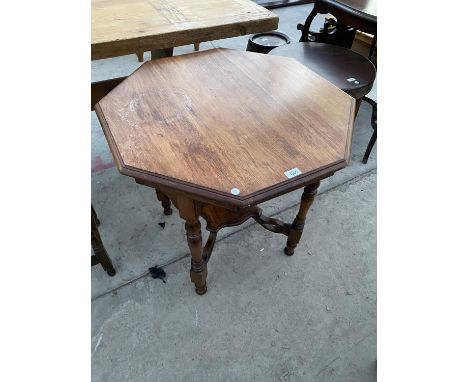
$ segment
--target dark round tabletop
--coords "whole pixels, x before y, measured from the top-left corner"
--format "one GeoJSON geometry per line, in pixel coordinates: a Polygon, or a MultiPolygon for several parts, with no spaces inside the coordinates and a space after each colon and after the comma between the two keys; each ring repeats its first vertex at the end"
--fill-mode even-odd
{"type": "Polygon", "coordinates": [[[340,3],[348,7],[377,18],[377,0],[336,0],[337,3],[340,3]]]}
{"type": "Polygon", "coordinates": [[[376,70],[373,64],[365,57],[349,49],[329,44],[312,43],[292,43],[280,46],[270,51],[270,55],[284,56],[293,58],[323,77],[350,95],[357,99],[364,97],[372,88],[376,75],[376,70]]]}

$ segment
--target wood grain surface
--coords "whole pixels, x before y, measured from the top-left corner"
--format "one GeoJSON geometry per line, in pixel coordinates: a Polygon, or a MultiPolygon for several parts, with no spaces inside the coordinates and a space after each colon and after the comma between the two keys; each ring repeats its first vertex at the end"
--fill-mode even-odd
{"type": "Polygon", "coordinates": [[[355,100],[332,84],[293,59],[225,49],[214,49],[206,51],[151,61],[144,64],[100,101],[95,108],[114,157],[122,173],[144,181],[215,198],[216,194],[221,196],[220,200],[229,200],[241,205],[261,200],[264,192],[283,193],[328,175],[346,166],[350,153],[350,143],[354,120],[355,100]],[[302,173],[290,180],[284,173],[297,167],[302,173]],[[230,193],[235,187],[239,190],[238,196],[230,193]]]}
{"type": "Polygon", "coordinates": [[[92,34],[91,52],[93,60],[158,49],[168,48],[218,39],[277,29],[278,25],[278,16],[249,0],[101,0],[92,0],[91,4],[92,22],[91,20],[92,34]]]}

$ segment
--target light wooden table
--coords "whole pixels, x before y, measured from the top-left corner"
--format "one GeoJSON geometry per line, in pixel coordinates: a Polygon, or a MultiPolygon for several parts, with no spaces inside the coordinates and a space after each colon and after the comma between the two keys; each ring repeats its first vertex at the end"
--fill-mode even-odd
{"type": "Polygon", "coordinates": [[[106,0],[92,0],[92,33],[91,52],[92,60],[161,49],[171,49],[178,46],[249,34],[274,30],[278,28],[278,17],[266,9],[249,0],[106,0]]]}
{"type": "MultiPolygon", "coordinates": [[[[153,59],[172,55],[174,47],[189,44],[249,34],[274,30],[278,28],[278,16],[249,0],[92,0],[92,27],[91,58],[94,60],[150,51],[153,59]]],[[[127,77],[122,77],[91,83],[91,111],[99,100],[127,77]]]]}
{"type": "Polygon", "coordinates": [[[320,181],[346,166],[349,160],[356,100],[294,59],[248,52],[223,49],[212,49],[206,51],[148,61],[96,105],[96,112],[119,170],[123,174],[134,178],[138,183],[154,188],[166,214],[171,214],[171,203],[175,205],[186,224],[187,241],[192,255],[190,275],[198,294],[206,293],[207,264],[212,252],[218,231],[224,227],[236,226],[251,218],[268,230],[288,236],[284,253],[292,255],[301,237],[308,209],[312,203],[320,181]],[[304,189],[298,214],[291,224],[264,216],[258,204],[302,187],[304,189]],[[199,216],[206,220],[209,237],[203,247],[199,216]]]}

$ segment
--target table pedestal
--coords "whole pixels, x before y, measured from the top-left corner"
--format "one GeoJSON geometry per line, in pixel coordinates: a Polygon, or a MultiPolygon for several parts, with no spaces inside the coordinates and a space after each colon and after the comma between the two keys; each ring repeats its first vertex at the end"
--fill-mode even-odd
{"type": "Polygon", "coordinates": [[[212,204],[207,200],[203,201],[195,200],[186,194],[158,186],[158,188],[138,181],[136,182],[155,188],[158,200],[161,201],[165,215],[172,214],[171,203],[177,208],[181,217],[185,220],[185,225],[187,241],[192,256],[191,261],[190,277],[195,286],[196,293],[202,295],[206,293],[207,265],[212,253],[218,232],[222,228],[240,225],[250,218],[254,220],[269,231],[287,236],[287,242],[283,252],[289,256],[293,255],[302,235],[308,210],[313,203],[320,181],[308,185],[304,188],[298,213],[292,224],[284,222],[278,219],[264,216],[261,209],[255,205],[242,208],[231,207],[234,209],[212,204]],[[199,220],[200,216],[206,220],[209,237],[203,247],[201,225],[199,220]]]}

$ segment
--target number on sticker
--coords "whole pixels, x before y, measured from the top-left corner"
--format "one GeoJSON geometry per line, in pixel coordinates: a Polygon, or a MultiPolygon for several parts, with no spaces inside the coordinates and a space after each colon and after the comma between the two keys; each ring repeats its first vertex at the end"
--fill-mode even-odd
{"type": "Polygon", "coordinates": [[[298,168],[295,168],[288,170],[284,172],[284,173],[288,179],[290,179],[298,175],[302,174],[302,173],[298,168]]]}

